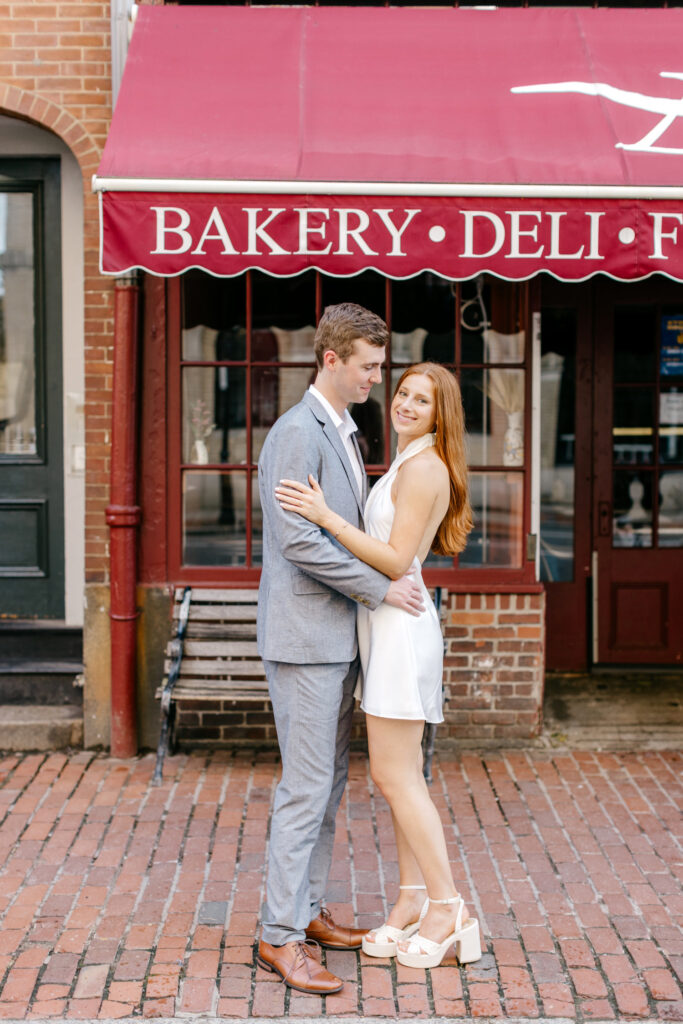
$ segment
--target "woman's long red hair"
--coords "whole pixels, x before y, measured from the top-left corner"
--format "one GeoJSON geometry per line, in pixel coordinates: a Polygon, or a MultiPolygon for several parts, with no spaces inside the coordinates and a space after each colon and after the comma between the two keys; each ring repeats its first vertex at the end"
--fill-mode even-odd
{"type": "Polygon", "coordinates": [[[450,480],[450,500],[448,509],[437,531],[432,547],[434,553],[442,555],[455,555],[465,548],[467,536],[473,526],[473,521],[468,490],[468,476],[465,452],[465,430],[463,406],[459,385],[454,375],[440,364],[426,362],[409,367],[400,377],[394,395],[407,377],[416,374],[424,375],[431,380],[434,388],[435,410],[435,450],[448,469],[450,480]]]}

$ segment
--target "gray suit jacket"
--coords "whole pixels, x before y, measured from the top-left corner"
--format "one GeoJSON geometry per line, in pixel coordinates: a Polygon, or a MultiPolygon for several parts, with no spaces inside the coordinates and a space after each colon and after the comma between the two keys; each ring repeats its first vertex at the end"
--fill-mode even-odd
{"type": "Polygon", "coordinates": [[[281,510],[273,492],[280,479],[287,478],[307,483],[310,472],[322,486],[328,506],[354,526],[362,526],[362,498],[358,496],[354,474],[340,436],[323,405],[308,391],[300,402],[280,417],[267,436],[259,461],[259,487],[263,518],[263,567],[259,591],[257,633],[259,654],[266,660],[303,664],[344,662],[353,660],[357,651],[356,630],[356,601],[374,609],[382,602],[390,582],[388,578],[360,561],[324,531],[297,514],[281,510]]]}

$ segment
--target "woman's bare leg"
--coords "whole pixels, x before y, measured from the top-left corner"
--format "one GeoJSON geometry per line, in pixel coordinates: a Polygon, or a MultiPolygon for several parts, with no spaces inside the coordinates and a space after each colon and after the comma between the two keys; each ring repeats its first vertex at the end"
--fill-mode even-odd
{"type": "MultiPolygon", "coordinates": [[[[419,878],[413,880],[416,865],[427,887],[428,894],[434,899],[448,899],[457,893],[451,872],[443,829],[438,812],[432,801],[422,773],[422,759],[421,742],[423,730],[423,722],[388,719],[366,715],[371,775],[388,802],[395,822],[402,884],[417,884],[419,878]]],[[[431,904],[420,930],[422,936],[442,942],[452,930],[457,906],[431,904]]],[[[399,928],[408,923],[390,919],[399,928]]]]}

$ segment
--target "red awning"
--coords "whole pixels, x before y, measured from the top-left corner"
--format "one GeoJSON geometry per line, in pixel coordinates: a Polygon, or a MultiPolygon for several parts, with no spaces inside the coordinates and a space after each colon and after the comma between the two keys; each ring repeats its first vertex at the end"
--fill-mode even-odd
{"type": "Polygon", "coordinates": [[[199,266],[216,275],[235,275],[253,266],[277,275],[291,275],[313,266],[329,274],[350,275],[371,267],[398,279],[428,269],[457,280],[485,271],[518,280],[543,270],[570,281],[602,272],[627,281],[658,272],[683,280],[683,10],[575,9],[248,8],[140,6],[112,126],[94,186],[102,195],[102,270],[115,275],[137,266],[165,276],[199,266]]]}

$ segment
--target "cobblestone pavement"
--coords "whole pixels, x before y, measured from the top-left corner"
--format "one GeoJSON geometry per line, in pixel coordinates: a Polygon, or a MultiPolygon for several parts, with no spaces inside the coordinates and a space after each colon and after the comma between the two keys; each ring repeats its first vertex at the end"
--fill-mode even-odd
{"type": "MultiPolygon", "coordinates": [[[[326,953],[327,966],[345,980],[343,991],[324,1000],[288,991],[274,976],[251,966],[262,896],[269,815],[278,770],[274,755],[220,752],[168,758],[162,787],[151,787],[152,756],[124,762],[86,752],[0,756],[0,1018],[107,1019],[138,1016],[353,1018],[417,1017],[603,1020],[637,1017],[652,1020],[683,1020],[683,894],[683,755],[675,752],[599,753],[586,751],[514,750],[442,756],[435,766],[434,796],[444,820],[457,882],[482,924],[487,949],[481,961],[461,969],[453,959],[428,973],[351,953],[326,953]]],[[[382,920],[398,880],[387,805],[373,792],[364,756],[356,753],[339,819],[329,905],[339,918],[370,926],[382,920]]]]}

